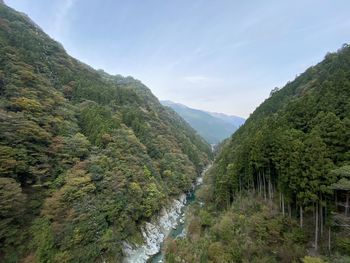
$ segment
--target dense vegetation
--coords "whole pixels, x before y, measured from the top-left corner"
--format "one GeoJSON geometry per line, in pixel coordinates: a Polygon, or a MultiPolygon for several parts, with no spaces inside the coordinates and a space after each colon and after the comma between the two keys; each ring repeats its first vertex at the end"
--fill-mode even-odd
{"type": "MultiPolygon", "coordinates": [[[[170,242],[168,246],[168,262],[190,261],[215,262],[299,262],[305,254],[329,256],[331,262],[350,262],[350,248],[350,226],[349,209],[343,206],[349,205],[350,175],[350,47],[345,45],[338,52],[327,55],[323,61],[305,72],[280,90],[274,90],[269,98],[259,106],[246,122],[223,147],[212,168],[202,192],[201,197],[205,204],[204,208],[195,210],[189,229],[196,235],[190,234],[188,239],[170,242]],[[298,223],[300,230],[294,229],[298,223]],[[197,241],[190,244],[193,237],[197,241]]],[[[303,262],[321,262],[321,259],[306,257],[303,262]]]]}
{"type": "Polygon", "coordinates": [[[225,139],[229,138],[240,126],[244,123],[245,119],[235,116],[231,116],[220,113],[213,113],[197,109],[193,109],[181,104],[168,101],[161,101],[162,104],[171,108],[176,112],[194,128],[208,143],[217,145],[225,139]]]}
{"type": "Polygon", "coordinates": [[[140,82],[130,77],[112,76],[100,71],[96,71],[69,56],[59,43],[52,40],[26,16],[0,4],[0,199],[0,262],[9,262],[100,262],[110,259],[117,263],[122,257],[122,241],[141,242],[140,226],[170,200],[182,192],[188,190],[197,175],[208,162],[211,153],[208,145],[174,112],[163,107],[147,88],[140,82]]]}

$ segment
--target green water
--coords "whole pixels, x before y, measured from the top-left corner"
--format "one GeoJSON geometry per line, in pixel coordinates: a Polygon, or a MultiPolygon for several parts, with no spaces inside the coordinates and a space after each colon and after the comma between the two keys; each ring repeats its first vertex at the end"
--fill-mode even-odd
{"type": "MultiPolygon", "coordinates": [[[[185,212],[189,205],[195,201],[195,192],[197,189],[196,187],[196,189],[192,191],[188,194],[186,196],[186,205],[182,208],[182,212],[177,221],[178,223],[176,229],[172,229],[168,236],[174,239],[180,237],[183,232],[185,228],[185,223],[181,223],[180,220],[185,214],[185,212]]],[[[162,245],[161,247],[161,251],[157,254],[151,257],[148,262],[151,263],[156,263],[163,262],[164,255],[162,249],[162,245]]]]}

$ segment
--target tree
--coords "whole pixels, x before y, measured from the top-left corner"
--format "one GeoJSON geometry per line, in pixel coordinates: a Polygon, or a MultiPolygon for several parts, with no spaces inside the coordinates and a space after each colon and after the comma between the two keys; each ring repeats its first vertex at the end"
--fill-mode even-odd
{"type": "Polygon", "coordinates": [[[146,186],[144,191],[145,195],[143,203],[144,211],[144,215],[146,218],[151,216],[154,212],[159,210],[162,205],[164,199],[164,195],[160,192],[156,184],[155,183],[151,183],[146,186]]]}
{"type": "Polygon", "coordinates": [[[26,197],[22,192],[20,185],[12,178],[6,178],[0,177],[0,239],[1,249],[2,253],[6,253],[6,248],[10,245],[17,244],[18,240],[14,239],[13,236],[17,236],[20,240],[21,221],[22,222],[25,209],[25,205],[26,197]]]}
{"type": "MultiPolygon", "coordinates": [[[[311,132],[306,138],[304,144],[302,163],[303,177],[306,178],[306,196],[308,197],[309,201],[314,203],[315,211],[315,249],[318,250],[319,224],[319,220],[323,223],[323,209],[324,205],[323,200],[325,196],[331,194],[329,187],[336,179],[334,176],[330,176],[330,171],[332,167],[333,163],[328,157],[327,147],[325,144],[316,132],[311,132]]],[[[323,226],[321,222],[321,232],[323,226]]]]}

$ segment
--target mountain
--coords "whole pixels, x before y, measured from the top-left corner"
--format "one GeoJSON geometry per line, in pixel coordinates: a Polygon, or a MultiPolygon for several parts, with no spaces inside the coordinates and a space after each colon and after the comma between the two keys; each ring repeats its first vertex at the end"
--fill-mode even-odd
{"type": "Polygon", "coordinates": [[[172,241],[168,246],[167,258],[170,262],[174,259],[185,262],[199,262],[203,259],[214,262],[350,262],[350,233],[348,229],[350,221],[348,207],[350,188],[350,47],[345,45],[335,53],[328,53],[323,61],[307,70],[280,90],[275,89],[269,98],[265,100],[223,146],[205,180],[206,183],[197,197],[206,205],[192,210],[188,237],[183,240],[172,241]]]}
{"type": "Polygon", "coordinates": [[[245,119],[244,118],[232,115],[228,115],[221,113],[211,112],[207,112],[211,115],[217,118],[224,120],[226,122],[230,123],[236,127],[238,128],[244,124],[245,123],[245,119]]]}
{"type": "Polygon", "coordinates": [[[54,41],[26,16],[4,5],[0,5],[0,240],[0,262],[120,262],[123,256],[122,243],[137,244],[142,243],[141,227],[165,206],[182,193],[192,189],[192,184],[212,156],[210,147],[180,116],[162,105],[146,86],[131,77],[113,76],[101,71],[97,71],[68,55],[60,44],[54,41]]]}
{"type": "Polygon", "coordinates": [[[161,101],[162,105],[169,107],[179,114],[185,120],[210,144],[217,144],[227,138],[244,123],[244,119],[236,116],[232,116],[226,115],[222,113],[214,113],[190,108],[184,105],[179,103],[175,103],[171,101],[161,101]]]}

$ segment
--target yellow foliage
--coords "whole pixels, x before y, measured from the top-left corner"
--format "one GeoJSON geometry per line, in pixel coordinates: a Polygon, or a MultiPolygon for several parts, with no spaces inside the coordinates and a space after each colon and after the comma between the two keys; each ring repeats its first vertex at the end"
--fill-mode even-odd
{"type": "Polygon", "coordinates": [[[66,183],[62,188],[63,194],[66,200],[68,201],[72,201],[78,198],[80,198],[89,193],[91,193],[95,191],[95,187],[91,180],[90,176],[87,174],[85,170],[71,170],[71,172],[67,175],[66,179],[66,183]]]}
{"type": "Polygon", "coordinates": [[[71,169],[65,176],[65,184],[59,190],[54,192],[51,197],[47,198],[44,204],[41,214],[45,216],[50,219],[55,219],[64,218],[68,211],[66,207],[71,202],[86,195],[95,191],[95,187],[91,180],[90,175],[84,170],[77,168],[78,164],[76,167],[71,169]]]}
{"type": "Polygon", "coordinates": [[[306,256],[302,259],[303,263],[328,263],[322,259],[317,257],[306,256]]]}
{"type": "Polygon", "coordinates": [[[45,216],[50,219],[56,219],[61,216],[64,216],[62,212],[63,212],[65,208],[62,204],[61,202],[62,200],[62,192],[60,191],[56,191],[58,192],[54,192],[52,196],[46,199],[42,209],[41,214],[45,216]]]}
{"type": "Polygon", "coordinates": [[[42,106],[38,101],[24,97],[20,97],[12,100],[12,107],[13,107],[19,110],[32,111],[40,111],[42,110],[42,106]]]}
{"type": "Polygon", "coordinates": [[[133,193],[137,193],[142,192],[142,190],[139,184],[135,182],[131,182],[133,183],[130,183],[130,188],[133,193]]]}
{"type": "Polygon", "coordinates": [[[76,244],[80,243],[83,239],[83,235],[81,233],[79,229],[74,229],[74,235],[73,240],[74,238],[74,243],[76,244]]]}

